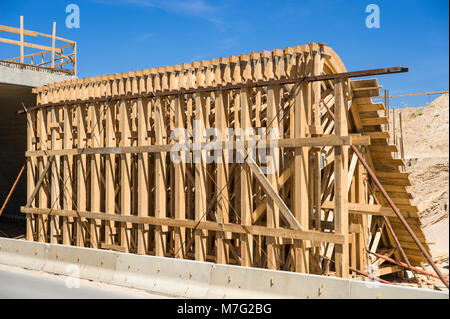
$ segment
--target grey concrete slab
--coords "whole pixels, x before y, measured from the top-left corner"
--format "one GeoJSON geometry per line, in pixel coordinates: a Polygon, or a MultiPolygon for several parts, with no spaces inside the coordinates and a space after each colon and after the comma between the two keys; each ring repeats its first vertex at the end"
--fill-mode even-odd
{"type": "Polygon", "coordinates": [[[87,280],[80,279],[77,286],[72,283],[71,278],[66,276],[54,276],[43,273],[23,270],[12,267],[0,266],[0,299],[140,299],[144,298],[153,299],[167,298],[168,297],[127,288],[104,284],[93,283],[87,280]]]}
{"type": "Polygon", "coordinates": [[[22,69],[21,68],[2,65],[0,65],[0,83],[14,85],[32,87],[39,87],[47,84],[74,79],[76,78],[75,76],[62,73],[57,73],[45,71],[38,71],[34,70],[22,69]]]}

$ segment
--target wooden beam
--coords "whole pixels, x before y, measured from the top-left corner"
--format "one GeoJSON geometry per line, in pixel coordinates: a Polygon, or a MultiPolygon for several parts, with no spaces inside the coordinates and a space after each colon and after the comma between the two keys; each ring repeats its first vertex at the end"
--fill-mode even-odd
{"type": "MultiPolygon", "coordinates": [[[[150,182],[149,178],[151,175],[149,169],[149,157],[148,153],[140,153],[138,156],[138,170],[137,174],[138,180],[138,188],[137,193],[138,197],[138,201],[137,205],[138,209],[138,216],[144,217],[149,215],[150,182]]],[[[138,145],[149,145],[150,141],[147,135],[147,131],[149,130],[148,124],[151,111],[151,102],[147,99],[139,99],[137,105],[137,117],[138,121],[137,125],[138,135],[138,145]]],[[[137,233],[137,254],[145,254],[149,250],[148,243],[148,233],[149,229],[143,225],[139,225],[137,233]]]]}
{"type": "MultiPolygon", "coordinates": [[[[262,187],[268,196],[266,213],[267,227],[274,228],[278,228],[280,221],[280,210],[283,206],[288,210],[284,202],[278,195],[278,177],[280,165],[280,152],[279,148],[275,147],[270,150],[272,156],[268,157],[267,167],[271,166],[271,172],[267,174],[267,179],[263,174],[259,174],[260,168],[253,162],[249,162],[253,166],[254,176],[259,180],[262,187]],[[276,203],[275,197],[278,201],[276,203]]],[[[279,134],[279,120],[278,115],[281,108],[280,96],[281,90],[280,86],[269,86],[267,90],[267,121],[268,125],[267,130],[267,134],[270,134],[270,130],[273,130],[279,134]]],[[[272,269],[279,269],[280,265],[280,248],[276,245],[280,242],[275,238],[269,238],[267,242],[267,268],[272,269]]],[[[272,62],[270,57],[267,63],[272,62]]],[[[269,65],[267,69],[271,69],[269,65]]]]}
{"type": "Polygon", "coordinates": [[[24,63],[24,31],[23,20],[23,16],[20,16],[20,32],[19,30],[20,36],[20,62],[23,63],[24,63]]]}
{"type": "MultiPolygon", "coordinates": [[[[174,163],[174,198],[175,219],[180,220],[186,219],[186,175],[185,152],[181,151],[180,153],[181,161],[178,163],[174,163]]],[[[174,234],[174,242],[175,258],[186,259],[186,250],[185,246],[186,232],[185,228],[180,227],[175,229],[174,234]]],[[[173,101],[174,107],[174,124],[176,128],[181,129],[185,128],[184,119],[184,97],[181,95],[175,97],[173,101]]]]}
{"type": "MultiPolygon", "coordinates": [[[[241,205],[241,224],[246,227],[252,225],[253,199],[251,171],[248,165],[242,165],[240,173],[240,187],[241,195],[240,199],[241,205]]],[[[249,89],[240,89],[240,113],[241,115],[240,124],[243,135],[247,129],[251,129],[252,126],[251,121],[251,109],[252,103],[249,89]]],[[[241,266],[253,266],[253,236],[250,234],[243,234],[241,237],[241,266]]],[[[252,156],[257,156],[254,153],[252,156]]]]}
{"type": "MultiPolygon", "coordinates": [[[[115,154],[111,153],[106,155],[105,162],[105,213],[111,215],[115,214],[115,194],[116,158],[115,154]]],[[[112,147],[116,145],[116,133],[114,124],[116,121],[116,103],[111,102],[106,105],[105,120],[105,147],[112,147]]],[[[110,245],[114,243],[113,236],[115,233],[114,224],[109,221],[106,221],[104,230],[105,234],[105,244],[110,245]]]]}
{"type": "MultiPolygon", "coordinates": [[[[50,35],[34,31],[28,30],[23,29],[23,34],[29,36],[35,37],[40,36],[50,38],[52,38],[52,35],[50,35]]],[[[0,31],[2,31],[19,34],[21,33],[21,28],[9,27],[10,26],[0,25],[0,31]]],[[[58,40],[65,42],[72,43],[70,44],[75,43],[74,41],[59,37],[54,37],[58,40]]]]}
{"type": "Polygon", "coordinates": [[[51,62],[51,67],[54,68],[55,66],[55,44],[56,38],[55,40],[56,34],[56,22],[53,22],[52,41],[52,50],[51,55],[52,53],[51,62]]]}
{"type": "Polygon", "coordinates": [[[29,197],[25,206],[26,207],[31,207],[31,205],[34,201],[37,193],[40,189],[46,175],[51,166],[51,164],[54,158],[53,156],[50,156],[44,168],[41,172],[40,176],[34,188],[29,197]]]}
{"type": "MultiPolygon", "coordinates": [[[[87,204],[87,155],[80,155],[77,159],[77,179],[76,183],[77,187],[77,201],[76,205],[78,209],[82,211],[86,210],[87,204]]],[[[87,144],[87,137],[86,130],[87,132],[86,113],[86,105],[80,104],[76,109],[77,133],[77,144],[78,148],[86,148],[87,144]]],[[[76,246],[84,247],[86,243],[86,233],[83,228],[85,220],[81,218],[76,218],[76,246]]]]}
{"type": "Polygon", "coordinates": [[[266,177],[262,172],[258,165],[252,162],[247,161],[246,163],[250,168],[255,177],[263,188],[266,193],[269,197],[277,206],[281,214],[292,229],[303,230],[303,229],[297,220],[275,190],[266,177]]]}
{"type": "MultiPolygon", "coordinates": [[[[166,179],[167,177],[166,158],[166,153],[156,153],[155,158],[155,217],[164,218],[167,216],[166,208],[167,194],[166,195],[167,189],[166,179]]],[[[164,117],[163,102],[161,98],[157,98],[155,105],[155,125],[154,123],[156,139],[155,139],[156,143],[161,144],[165,143],[166,139],[166,131],[164,117]]],[[[162,227],[155,227],[155,234],[154,242],[155,246],[155,255],[164,257],[166,250],[166,234],[163,232],[167,230],[162,227]]]]}
{"type": "Polygon", "coordinates": [[[161,218],[149,216],[147,217],[141,217],[134,215],[125,216],[116,214],[112,215],[99,212],[93,212],[69,210],[58,210],[44,209],[29,207],[21,207],[21,212],[27,214],[52,214],[62,216],[68,216],[72,217],[79,216],[83,218],[92,218],[104,220],[116,221],[122,223],[144,223],[169,227],[176,227],[195,228],[203,230],[217,231],[224,230],[224,231],[242,234],[249,232],[255,235],[313,241],[332,242],[338,244],[344,243],[344,236],[330,233],[311,231],[303,231],[296,229],[279,228],[273,229],[261,226],[247,226],[245,230],[242,225],[229,223],[221,225],[215,222],[207,221],[196,222],[195,220],[185,219],[187,220],[177,220],[169,218],[161,218]]]}
{"type": "MultiPolygon", "coordinates": [[[[213,92],[220,90],[229,90],[256,87],[262,87],[274,85],[279,85],[299,83],[307,81],[318,81],[356,77],[370,76],[374,75],[398,73],[405,72],[409,72],[409,68],[405,67],[394,67],[392,68],[378,69],[349,72],[306,77],[306,76],[287,79],[272,80],[264,81],[250,81],[246,83],[230,84],[222,86],[209,86],[199,85],[195,88],[183,90],[161,90],[160,88],[146,94],[140,94],[139,97],[160,97],[173,95],[198,93],[213,92]]],[[[130,99],[138,97],[137,95],[119,95],[121,96],[97,99],[97,102],[116,100],[121,100],[126,97],[130,99]]],[[[46,103],[38,106],[27,108],[30,110],[47,106],[46,103]]],[[[65,104],[74,104],[76,101],[66,101],[65,104]]],[[[19,110],[17,113],[21,114],[24,112],[19,110]]],[[[50,48],[45,46],[44,50],[50,48]]]]}
{"type": "MultiPolygon", "coordinates": [[[[61,156],[86,154],[84,155],[101,154],[147,153],[170,152],[174,144],[157,144],[157,145],[118,147],[81,148],[79,149],[64,150],[32,151],[26,151],[24,156],[35,156],[56,155],[61,156]]],[[[274,144],[281,148],[293,148],[321,146],[359,145],[370,145],[370,137],[357,135],[344,137],[328,136],[302,138],[280,139],[267,139],[267,147],[274,144]]],[[[199,144],[202,150],[207,146],[213,148],[222,148],[228,150],[233,150],[237,149],[236,141],[231,143],[228,141],[220,141],[216,142],[204,142],[194,145],[194,143],[182,143],[185,150],[193,151],[199,144]]],[[[243,142],[243,147],[248,147],[249,141],[247,140],[243,142]]]]}
{"type": "MultiPolygon", "coordinates": [[[[132,178],[131,159],[131,154],[121,154],[120,159],[120,211],[121,215],[126,216],[130,215],[132,210],[131,197],[132,178]]],[[[122,101],[119,108],[120,125],[121,137],[120,142],[121,146],[126,147],[131,144],[130,136],[131,138],[131,107],[130,102],[122,101]]],[[[127,253],[129,252],[131,247],[131,226],[126,223],[121,223],[120,228],[120,243],[127,253]]],[[[137,101],[133,101],[134,104],[137,101]]]]}
{"type": "MultiPolygon", "coordinates": [[[[335,177],[335,208],[334,212],[335,234],[344,235],[345,240],[344,244],[335,246],[335,258],[336,276],[344,278],[348,278],[349,274],[349,258],[348,235],[348,190],[347,186],[348,180],[348,147],[344,146],[339,146],[334,149],[335,155],[334,159],[335,177]]],[[[345,96],[346,86],[342,79],[335,79],[335,127],[336,135],[340,136],[344,136],[348,135],[347,113],[347,97],[345,96]]]]}

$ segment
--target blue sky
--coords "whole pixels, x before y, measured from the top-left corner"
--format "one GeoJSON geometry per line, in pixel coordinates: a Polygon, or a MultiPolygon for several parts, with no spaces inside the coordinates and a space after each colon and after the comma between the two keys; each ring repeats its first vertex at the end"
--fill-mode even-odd
{"type": "MultiPolygon", "coordinates": [[[[35,0],[11,1],[0,0],[0,24],[19,27],[19,15],[24,15],[25,28],[51,34],[52,20],[57,22],[57,35],[78,41],[78,75],[82,77],[129,71],[152,67],[176,64],[277,48],[312,42],[325,42],[339,54],[349,71],[392,66],[410,66],[410,72],[406,74],[379,76],[379,83],[395,94],[443,90],[449,90],[449,2],[441,0],[416,1],[336,0],[273,1],[261,0],[254,1],[222,0],[211,1],[203,0],[83,0],[63,1],[35,0]],[[379,5],[381,28],[369,30],[365,25],[366,16],[365,7],[372,3],[379,5]],[[80,7],[80,29],[65,28],[66,6],[73,3],[80,7]]],[[[423,97],[398,98],[391,100],[391,106],[422,106],[431,98],[423,97]]],[[[9,58],[18,55],[18,47],[0,43],[0,58],[9,58]]],[[[6,36],[0,31],[0,37],[6,36]]]]}

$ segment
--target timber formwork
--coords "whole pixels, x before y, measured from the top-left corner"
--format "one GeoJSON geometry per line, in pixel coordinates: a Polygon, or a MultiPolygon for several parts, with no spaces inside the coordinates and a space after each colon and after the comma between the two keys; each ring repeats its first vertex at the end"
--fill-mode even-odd
{"type": "Polygon", "coordinates": [[[351,273],[349,267],[366,272],[369,266],[381,267],[379,275],[401,271],[395,266],[383,267],[381,262],[370,257],[368,250],[401,259],[395,242],[383,223],[382,216],[388,216],[412,265],[421,265],[425,260],[396,219],[393,212],[377,193],[381,205],[375,205],[366,171],[352,152],[351,145],[356,145],[384,185],[427,249],[416,207],[410,204],[411,195],[407,191],[408,175],[399,171],[404,162],[392,157],[393,147],[388,144],[389,133],[382,129],[388,118],[382,116],[384,103],[372,103],[370,97],[380,95],[377,80],[350,81],[347,77],[307,82],[308,77],[346,72],[343,63],[332,49],[321,44],[312,44],[179,65],[56,83],[36,89],[37,105],[28,109],[27,170],[28,203],[20,210],[27,215],[27,240],[195,260],[348,277],[351,273]],[[267,153],[274,169],[264,172],[262,162],[250,156],[249,136],[225,134],[227,128],[246,130],[256,128],[256,140],[267,141],[269,129],[277,133],[269,139],[277,146],[257,153],[267,153]],[[228,145],[216,151],[219,159],[231,159],[206,162],[204,145],[210,141],[196,132],[217,128],[216,145],[228,145]],[[188,145],[179,153],[189,161],[174,162],[170,152],[179,141],[188,145]],[[177,128],[187,129],[188,135],[182,142],[170,134],[177,128]],[[328,108],[334,112],[335,118],[329,115],[328,108]]]}

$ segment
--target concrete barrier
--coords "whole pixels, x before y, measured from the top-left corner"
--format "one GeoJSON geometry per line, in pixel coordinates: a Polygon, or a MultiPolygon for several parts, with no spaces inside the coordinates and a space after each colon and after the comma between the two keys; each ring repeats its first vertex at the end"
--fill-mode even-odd
{"type": "Polygon", "coordinates": [[[306,274],[301,274],[283,271],[276,271],[265,269],[225,265],[215,265],[211,274],[210,287],[208,293],[208,297],[213,298],[249,298],[249,296],[256,298],[320,298],[348,298],[350,291],[350,281],[345,279],[306,274]]]}
{"type": "Polygon", "coordinates": [[[147,256],[121,253],[118,257],[116,270],[112,284],[120,285],[152,291],[152,292],[166,295],[189,298],[205,298],[209,287],[210,274],[214,264],[210,263],[201,263],[193,261],[151,256],[147,256]]]}
{"type": "Polygon", "coordinates": [[[449,292],[392,285],[322,276],[229,265],[219,265],[211,263],[122,253],[111,251],[42,243],[0,238],[0,264],[4,264],[34,270],[39,270],[55,274],[77,276],[81,278],[112,284],[145,290],[154,293],[185,298],[241,298],[245,299],[260,298],[327,298],[346,299],[371,298],[400,299],[413,298],[418,299],[433,298],[449,299],[449,292]],[[78,272],[73,273],[74,267],[78,272]]]}

